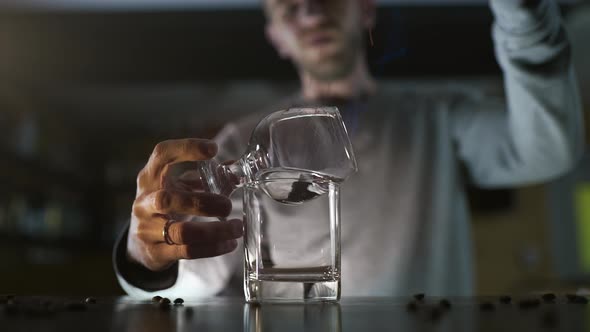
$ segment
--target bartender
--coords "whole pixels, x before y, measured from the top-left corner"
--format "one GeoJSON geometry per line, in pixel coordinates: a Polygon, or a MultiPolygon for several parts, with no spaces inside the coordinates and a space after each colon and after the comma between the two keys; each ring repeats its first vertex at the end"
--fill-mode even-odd
{"type": "MultiPolygon", "coordinates": [[[[582,152],[582,113],[570,57],[570,46],[563,28],[557,4],[552,0],[489,0],[494,15],[493,36],[497,60],[503,72],[505,100],[490,97],[474,88],[462,86],[434,86],[420,89],[376,81],[369,72],[364,46],[368,33],[375,25],[375,4],[373,0],[266,0],[263,5],[267,20],[265,33],[280,57],[292,61],[299,76],[302,90],[293,98],[274,106],[273,110],[302,105],[337,105],[343,113],[359,164],[359,172],[349,179],[342,190],[342,296],[396,296],[422,292],[432,295],[472,295],[474,290],[472,247],[464,183],[470,182],[483,188],[508,187],[538,183],[558,177],[572,168],[582,152]],[[461,164],[466,166],[468,174],[460,172],[461,164]]],[[[190,216],[227,217],[232,209],[232,202],[227,197],[195,191],[191,178],[171,177],[171,169],[180,162],[204,160],[217,156],[220,160],[236,159],[243,154],[252,128],[264,114],[257,114],[228,124],[213,141],[191,138],[159,142],[137,179],[137,194],[131,210],[131,221],[114,248],[114,262],[118,280],[126,293],[139,298],[149,298],[156,294],[171,297],[201,297],[240,292],[243,264],[242,241],[242,220],[232,219],[227,222],[191,222],[190,216]]]]}

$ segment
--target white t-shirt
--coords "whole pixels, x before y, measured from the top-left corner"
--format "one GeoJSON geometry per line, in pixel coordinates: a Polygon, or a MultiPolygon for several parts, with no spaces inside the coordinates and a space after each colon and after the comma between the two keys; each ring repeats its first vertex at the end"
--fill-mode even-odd
{"type": "MultiPolygon", "coordinates": [[[[562,30],[556,3],[546,0],[533,9],[508,10],[497,0],[491,4],[497,20],[493,30],[497,58],[504,74],[506,100],[491,98],[469,87],[453,86],[423,86],[380,84],[377,94],[364,101],[353,101],[339,106],[350,134],[359,170],[342,185],[341,198],[342,264],[342,296],[397,296],[421,292],[439,296],[470,295],[474,291],[472,251],[468,213],[463,184],[469,180],[484,188],[516,186],[551,179],[569,170],[582,152],[583,133],[580,103],[570,61],[569,44],[562,30]],[[469,173],[466,178],[459,169],[463,162],[469,173]]],[[[243,251],[241,247],[230,254],[213,258],[180,261],[177,281],[172,287],[156,292],[162,296],[212,296],[224,291],[243,274],[243,251]]],[[[245,151],[250,133],[261,116],[253,116],[248,119],[227,125],[217,138],[219,145],[219,159],[236,159],[245,151]]],[[[151,297],[155,292],[143,290],[118,272],[118,279],[127,293],[139,297],[151,297]]]]}

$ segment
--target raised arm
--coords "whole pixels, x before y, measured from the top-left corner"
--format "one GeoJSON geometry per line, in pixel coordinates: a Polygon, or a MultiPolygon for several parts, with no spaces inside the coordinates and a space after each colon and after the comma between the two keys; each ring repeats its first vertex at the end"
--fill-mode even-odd
{"type": "Polygon", "coordinates": [[[488,99],[483,96],[473,96],[458,103],[452,114],[453,133],[457,143],[459,156],[467,165],[474,182],[483,187],[507,186],[537,182],[553,178],[569,171],[583,151],[583,126],[581,106],[572,66],[570,46],[562,25],[557,4],[552,0],[491,0],[490,5],[495,17],[493,33],[497,60],[503,72],[506,102],[488,99]]]}

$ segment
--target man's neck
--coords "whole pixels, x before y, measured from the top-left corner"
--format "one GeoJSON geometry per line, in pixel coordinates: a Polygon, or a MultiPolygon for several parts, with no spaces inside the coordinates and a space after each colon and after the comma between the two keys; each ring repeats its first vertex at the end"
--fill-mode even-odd
{"type": "Polygon", "coordinates": [[[315,79],[305,72],[300,72],[302,88],[302,98],[307,101],[315,101],[323,99],[354,99],[362,96],[366,96],[374,94],[376,90],[376,84],[369,72],[364,57],[358,56],[354,70],[348,76],[341,79],[329,81],[322,81],[315,79]]]}

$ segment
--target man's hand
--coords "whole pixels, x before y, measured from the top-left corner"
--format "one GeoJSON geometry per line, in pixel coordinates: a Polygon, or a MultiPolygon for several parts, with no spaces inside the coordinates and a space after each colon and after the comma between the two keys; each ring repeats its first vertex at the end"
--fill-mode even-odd
{"type": "Polygon", "coordinates": [[[215,194],[195,191],[196,185],[195,180],[174,178],[170,173],[171,166],[179,163],[211,159],[217,152],[217,145],[211,141],[200,139],[183,139],[160,142],[155,148],[147,164],[138,176],[136,197],[133,205],[132,214],[127,243],[127,255],[130,260],[140,264],[153,271],[161,271],[180,259],[191,259],[216,256],[232,252],[237,246],[236,239],[242,237],[243,229],[241,220],[232,220],[225,222],[203,222],[179,221],[171,223],[168,228],[169,239],[173,244],[167,244],[162,232],[169,219],[180,220],[182,216],[226,217],[231,212],[231,202],[229,198],[215,194]]]}

